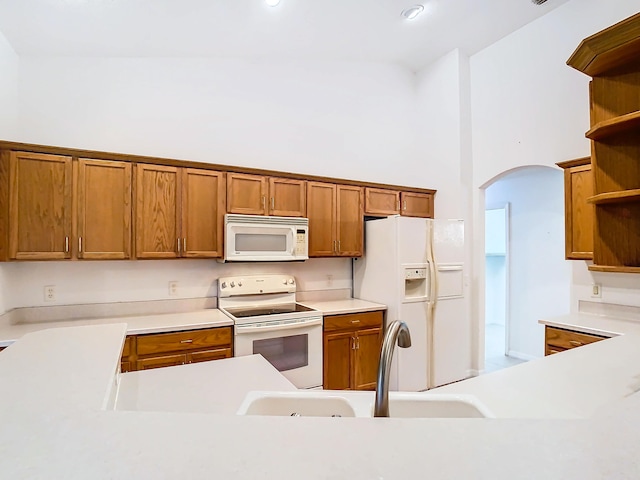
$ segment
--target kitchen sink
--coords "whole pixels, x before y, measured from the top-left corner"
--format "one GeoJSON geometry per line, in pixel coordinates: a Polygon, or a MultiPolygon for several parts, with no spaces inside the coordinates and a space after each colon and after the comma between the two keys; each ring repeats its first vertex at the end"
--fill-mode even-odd
{"type": "Polygon", "coordinates": [[[472,395],[447,395],[441,394],[427,395],[396,393],[395,392],[390,395],[389,402],[389,417],[402,418],[493,418],[494,416],[489,410],[472,395]]]}
{"type": "Polygon", "coordinates": [[[332,417],[354,417],[355,413],[350,403],[344,397],[328,395],[317,395],[307,392],[250,392],[245,399],[237,413],[239,415],[295,416],[332,417]]]}

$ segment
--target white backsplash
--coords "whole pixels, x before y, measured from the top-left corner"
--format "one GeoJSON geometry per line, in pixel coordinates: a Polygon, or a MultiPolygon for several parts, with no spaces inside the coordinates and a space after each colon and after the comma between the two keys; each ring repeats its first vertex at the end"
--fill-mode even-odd
{"type": "Polygon", "coordinates": [[[351,258],[329,258],[325,259],[311,259],[304,262],[254,263],[220,263],[214,260],[156,260],[118,261],[16,262],[3,264],[2,269],[5,279],[3,293],[5,310],[26,307],[93,304],[106,304],[185,299],[198,299],[217,296],[217,279],[222,276],[279,273],[289,274],[296,277],[299,292],[334,291],[341,297],[352,289],[351,258]],[[44,302],[44,287],[49,285],[55,286],[56,302],[44,302]],[[169,296],[170,281],[178,281],[177,295],[169,296]]]}

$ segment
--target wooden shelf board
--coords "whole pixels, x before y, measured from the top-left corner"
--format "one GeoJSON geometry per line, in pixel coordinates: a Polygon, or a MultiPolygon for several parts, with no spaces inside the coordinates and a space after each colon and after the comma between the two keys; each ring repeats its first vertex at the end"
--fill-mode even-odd
{"type": "Polygon", "coordinates": [[[568,65],[592,77],[618,68],[627,65],[635,59],[640,59],[640,12],[583,40],[578,47],[567,61],[568,65]]]}
{"type": "Polygon", "coordinates": [[[631,189],[633,190],[628,190],[604,193],[592,196],[587,199],[588,202],[594,204],[606,204],[632,202],[640,202],[640,189],[631,189]]]}
{"type": "Polygon", "coordinates": [[[640,273],[640,267],[622,266],[615,266],[593,265],[589,265],[587,270],[594,271],[602,272],[633,273],[640,273]]]}
{"type": "Polygon", "coordinates": [[[604,121],[598,123],[591,128],[585,135],[588,139],[596,140],[635,129],[640,129],[640,111],[636,111],[628,114],[623,115],[604,121]]]}

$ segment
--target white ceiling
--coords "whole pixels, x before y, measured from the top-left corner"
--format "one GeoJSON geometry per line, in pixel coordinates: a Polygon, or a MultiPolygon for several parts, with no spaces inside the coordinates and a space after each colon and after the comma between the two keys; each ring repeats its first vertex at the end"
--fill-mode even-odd
{"type": "Polygon", "coordinates": [[[418,70],[454,48],[471,55],[569,0],[549,0],[540,7],[527,0],[282,0],[278,7],[269,7],[261,0],[0,0],[0,30],[20,56],[237,57],[242,58],[280,60],[351,60],[393,62],[418,70]],[[416,3],[423,3],[427,11],[412,21],[403,20],[399,12],[416,3]]]}

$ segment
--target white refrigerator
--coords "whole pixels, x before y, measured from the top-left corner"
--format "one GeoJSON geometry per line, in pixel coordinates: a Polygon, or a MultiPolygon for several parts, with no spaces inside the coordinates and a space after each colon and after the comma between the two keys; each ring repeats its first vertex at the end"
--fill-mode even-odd
{"type": "Polygon", "coordinates": [[[464,252],[464,224],[462,220],[437,220],[397,216],[368,220],[365,224],[365,252],[362,258],[354,260],[354,297],[387,305],[386,325],[395,320],[405,321],[410,330],[412,345],[408,348],[395,348],[390,381],[390,389],[404,391],[421,391],[470,377],[471,358],[470,345],[470,316],[464,296],[465,285],[464,252]]]}

